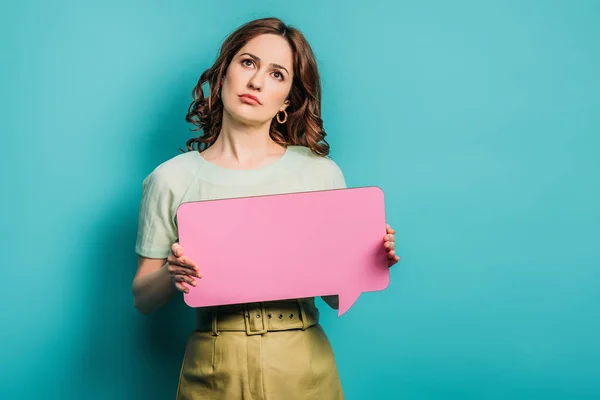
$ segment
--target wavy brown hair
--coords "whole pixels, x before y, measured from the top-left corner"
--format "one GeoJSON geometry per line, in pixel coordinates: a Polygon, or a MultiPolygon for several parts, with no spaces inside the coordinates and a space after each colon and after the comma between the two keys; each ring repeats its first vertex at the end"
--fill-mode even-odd
{"type": "Polygon", "coordinates": [[[308,147],[317,155],[324,156],[329,155],[329,145],[325,139],[326,135],[321,117],[321,84],[317,64],[312,50],[304,36],[298,29],[287,25],[278,18],[263,18],[246,23],[230,34],[222,44],[217,60],[211,67],[203,72],[192,92],[193,100],[189,107],[186,117],[186,121],[196,126],[192,131],[202,130],[202,134],[187,141],[187,150],[192,151],[197,145],[197,151],[201,151],[211,146],[217,139],[221,128],[223,113],[223,104],[220,97],[223,78],[235,54],[251,39],[262,34],[274,34],[285,38],[291,47],[293,54],[293,62],[294,78],[288,98],[290,103],[286,110],[289,119],[282,125],[275,118],[271,119],[270,136],[276,142],[284,146],[297,145],[308,147]],[[204,97],[203,86],[207,82],[209,86],[209,97],[204,97]]]}

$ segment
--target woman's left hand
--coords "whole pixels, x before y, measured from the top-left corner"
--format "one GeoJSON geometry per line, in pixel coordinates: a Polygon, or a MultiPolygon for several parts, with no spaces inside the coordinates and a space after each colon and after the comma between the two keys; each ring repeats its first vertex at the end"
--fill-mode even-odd
{"type": "Polygon", "coordinates": [[[384,237],[384,246],[388,253],[388,266],[391,267],[397,263],[400,259],[400,257],[396,255],[395,248],[395,231],[391,228],[389,224],[387,224],[387,233],[384,237]]]}

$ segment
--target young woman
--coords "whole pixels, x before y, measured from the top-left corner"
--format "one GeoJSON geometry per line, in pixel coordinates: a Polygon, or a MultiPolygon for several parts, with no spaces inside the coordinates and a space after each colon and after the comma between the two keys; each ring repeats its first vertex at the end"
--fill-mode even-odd
{"type": "MultiPolygon", "coordinates": [[[[133,287],[136,308],[145,315],[160,307],[176,293],[188,291],[202,276],[202,267],[185,256],[185,250],[177,242],[176,208],[183,202],[259,195],[345,188],[342,171],[328,156],[329,150],[321,120],[320,78],[313,53],[301,32],[274,18],[251,21],[234,32],[225,40],[215,64],[203,73],[193,92],[193,100],[186,119],[204,132],[201,136],[187,141],[188,151],[162,163],[144,179],[136,249],[139,260],[133,287]],[[205,97],[203,86],[207,82],[209,87],[205,97]]],[[[196,330],[189,336],[182,364],[177,393],[177,399],[245,400],[342,399],[343,394],[331,346],[319,323],[319,312],[312,298],[293,300],[196,309],[196,330]]],[[[390,267],[400,259],[394,252],[394,232],[389,226],[381,244],[389,251],[390,267]]],[[[330,307],[337,308],[337,296],[323,298],[330,307]]]]}

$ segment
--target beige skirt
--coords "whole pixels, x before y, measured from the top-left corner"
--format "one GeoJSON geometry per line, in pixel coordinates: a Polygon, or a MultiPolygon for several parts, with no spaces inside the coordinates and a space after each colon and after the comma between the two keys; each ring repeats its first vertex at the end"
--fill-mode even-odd
{"type": "Polygon", "coordinates": [[[299,399],[343,400],[343,393],[332,348],[326,335],[318,321],[319,315],[312,298],[297,301],[265,303],[204,309],[197,309],[197,328],[188,338],[181,369],[177,392],[177,400],[197,400],[201,399],[222,400],[294,400],[299,399]]]}

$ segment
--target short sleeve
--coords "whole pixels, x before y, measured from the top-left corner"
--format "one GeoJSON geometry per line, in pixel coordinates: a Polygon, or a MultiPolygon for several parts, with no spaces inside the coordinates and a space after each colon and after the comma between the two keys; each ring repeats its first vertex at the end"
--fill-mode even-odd
{"type": "Polygon", "coordinates": [[[332,181],[333,189],[343,189],[347,188],[344,175],[342,171],[338,165],[336,163],[332,161],[333,166],[332,169],[332,181]]]}
{"type": "Polygon", "coordinates": [[[142,195],[139,212],[137,237],[135,249],[138,255],[150,258],[167,258],[170,252],[172,244],[177,240],[177,230],[174,213],[176,209],[175,200],[172,189],[169,187],[167,179],[159,173],[159,170],[155,170],[144,179],[142,186],[142,195]]]}

